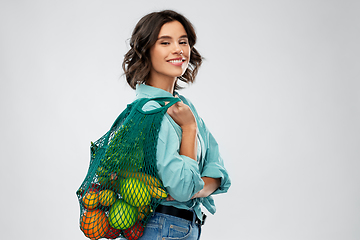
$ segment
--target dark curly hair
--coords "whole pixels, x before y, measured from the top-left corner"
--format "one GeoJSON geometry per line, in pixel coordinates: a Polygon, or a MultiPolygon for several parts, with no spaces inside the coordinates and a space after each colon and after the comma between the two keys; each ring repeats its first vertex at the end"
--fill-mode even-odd
{"type": "MultiPolygon", "coordinates": [[[[150,48],[155,44],[162,26],[166,23],[174,21],[180,22],[183,26],[187,34],[190,48],[191,51],[189,65],[185,72],[182,76],[177,77],[177,79],[187,83],[194,82],[199,68],[202,63],[202,57],[194,46],[196,42],[196,34],[194,29],[189,20],[177,12],[170,10],[165,10],[163,11],[151,13],[141,18],[134,29],[130,41],[130,50],[125,55],[122,67],[128,83],[135,90],[137,83],[144,83],[148,80],[151,68],[150,48]]],[[[181,88],[176,82],[175,89],[179,89],[181,88]]]]}

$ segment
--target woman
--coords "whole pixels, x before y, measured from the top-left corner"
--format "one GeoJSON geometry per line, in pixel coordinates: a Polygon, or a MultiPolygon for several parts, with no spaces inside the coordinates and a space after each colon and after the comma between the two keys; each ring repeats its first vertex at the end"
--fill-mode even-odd
{"type": "MultiPolygon", "coordinates": [[[[200,205],[205,206],[210,213],[215,214],[215,206],[211,195],[226,192],[230,186],[230,180],[219,153],[218,145],[191,103],[185,98],[176,92],[181,87],[177,84],[179,80],[188,83],[194,82],[195,77],[202,62],[202,58],[195,48],[196,36],[193,26],[185,17],[173,11],[168,10],[148,14],[139,21],[134,30],[130,42],[131,48],[125,56],[123,67],[127,81],[132,88],[136,89],[136,98],[169,97],[178,97],[182,100],[169,108],[162,122],[157,148],[157,168],[161,179],[169,194],[168,198],[162,201],[145,228],[143,236],[139,239],[200,239],[200,229],[205,217],[201,211],[200,205]]],[[[158,103],[150,102],[143,108],[150,110],[158,107],[158,103]]]]}

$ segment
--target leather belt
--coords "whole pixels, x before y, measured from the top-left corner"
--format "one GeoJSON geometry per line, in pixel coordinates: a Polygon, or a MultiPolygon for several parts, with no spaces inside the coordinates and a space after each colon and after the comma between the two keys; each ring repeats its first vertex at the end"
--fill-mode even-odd
{"type": "MultiPolygon", "coordinates": [[[[189,210],[181,209],[171,206],[167,206],[159,204],[155,211],[156,212],[166,214],[184,219],[192,222],[193,220],[194,213],[193,212],[189,210]]],[[[204,215],[203,213],[203,220],[196,218],[196,221],[195,221],[197,224],[204,225],[206,217],[205,213],[204,215]]]]}

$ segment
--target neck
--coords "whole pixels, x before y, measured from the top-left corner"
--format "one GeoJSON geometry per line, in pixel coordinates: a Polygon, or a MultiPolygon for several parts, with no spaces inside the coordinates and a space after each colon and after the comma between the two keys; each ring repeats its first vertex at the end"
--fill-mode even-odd
{"type": "Polygon", "coordinates": [[[164,79],[160,78],[154,78],[150,77],[146,82],[147,85],[158,88],[162,89],[172,94],[173,96],[174,89],[176,82],[176,78],[168,78],[164,79]]]}

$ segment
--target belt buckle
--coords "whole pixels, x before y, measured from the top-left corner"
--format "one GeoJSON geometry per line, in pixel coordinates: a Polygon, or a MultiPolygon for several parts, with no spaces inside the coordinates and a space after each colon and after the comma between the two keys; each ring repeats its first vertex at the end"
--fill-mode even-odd
{"type": "Polygon", "coordinates": [[[198,218],[196,218],[196,223],[200,224],[201,226],[205,224],[205,221],[207,217],[206,214],[202,213],[202,220],[201,220],[198,218]]]}

